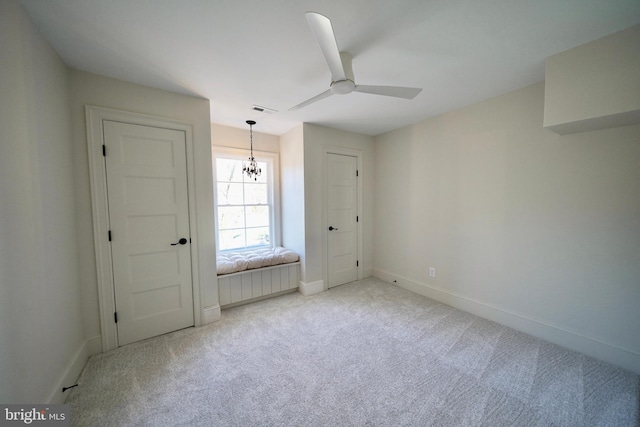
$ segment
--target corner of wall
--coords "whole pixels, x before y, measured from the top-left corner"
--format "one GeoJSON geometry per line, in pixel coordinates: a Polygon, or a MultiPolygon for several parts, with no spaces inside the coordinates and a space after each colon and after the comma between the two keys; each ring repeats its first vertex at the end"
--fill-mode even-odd
{"type": "Polygon", "coordinates": [[[215,305],[213,306],[205,307],[202,311],[202,325],[204,325],[218,321],[221,319],[221,309],[220,305],[215,305]]]}
{"type": "MultiPolygon", "coordinates": [[[[58,379],[45,398],[44,402],[52,404],[64,403],[68,393],[62,391],[64,387],[68,387],[75,384],[80,376],[85,365],[91,355],[95,354],[96,346],[96,336],[84,341],[77,349],[66,365],[58,379]]],[[[97,337],[99,342],[101,337],[97,337]]]]}
{"type": "Polygon", "coordinates": [[[325,289],[324,280],[313,281],[315,282],[306,283],[301,281],[299,287],[299,291],[303,296],[308,296],[322,292],[327,289],[325,289]]]}

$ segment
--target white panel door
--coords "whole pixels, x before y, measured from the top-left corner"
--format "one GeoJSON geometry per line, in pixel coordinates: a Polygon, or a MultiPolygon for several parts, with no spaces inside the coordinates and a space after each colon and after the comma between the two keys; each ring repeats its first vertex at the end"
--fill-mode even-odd
{"type": "Polygon", "coordinates": [[[328,234],[328,288],[354,281],[358,279],[357,216],[357,158],[352,156],[333,154],[327,154],[327,190],[328,212],[327,216],[329,225],[328,234]]]}
{"type": "Polygon", "coordinates": [[[117,323],[118,346],[194,325],[192,289],[185,133],[180,131],[108,121],[104,121],[104,137],[106,153],[107,188],[117,323]]]}

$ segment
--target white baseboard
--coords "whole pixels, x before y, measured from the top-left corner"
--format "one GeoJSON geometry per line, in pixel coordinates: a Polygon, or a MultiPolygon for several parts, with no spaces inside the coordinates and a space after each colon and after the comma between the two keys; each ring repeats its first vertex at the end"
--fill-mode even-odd
{"type": "Polygon", "coordinates": [[[325,290],[324,283],[323,279],[315,282],[305,283],[301,281],[299,287],[299,291],[303,296],[308,296],[322,292],[325,290]]]}
{"type": "Polygon", "coordinates": [[[93,337],[88,338],[86,341],[87,353],[88,357],[90,357],[94,355],[102,353],[102,338],[100,334],[93,337]]]}
{"type": "Polygon", "coordinates": [[[219,305],[211,306],[203,308],[202,317],[202,325],[204,325],[217,321],[221,319],[221,309],[219,305]]]}
{"type": "MultiPolygon", "coordinates": [[[[62,388],[70,386],[75,384],[81,373],[90,355],[90,349],[95,352],[95,337],[86,340],[80,345],[67,364],[53,387],[46,396],[44,402],[50,404],[55,404],[64,403],[68,392],[62,392],[62,388]]],[[[101,340],[98,335],[97,339],[101,349],[101,340]]]]}
{"type": "Polygon", "coordinates": [[[635,372],[640,374],[640,354],[567,329],[562,327],[494,306],[442,289],[423,283],[380,269],[374,269],[373,273],[374,277],[389,283],[395,284],[403,288],[451,306],[501,324],[537,337],[572,350],[580,352],[593,357],[635,372]]]}

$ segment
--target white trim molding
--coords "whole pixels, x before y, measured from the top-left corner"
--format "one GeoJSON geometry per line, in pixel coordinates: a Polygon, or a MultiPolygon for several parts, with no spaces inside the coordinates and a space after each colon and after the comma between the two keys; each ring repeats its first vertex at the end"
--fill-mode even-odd
{"type": "MultiPolygon", "coordinates": [[[[253,150],[253,153],[257,161],[265,161],[268,165],[267,175],[269,192],[269,205],[272,209],[270,221],[271,241],[271,246],[281,246],[282,239],[281,224],[280,171],[280,155],[276,152],[253,150]]],[[[217,206],[218,206],[216,157],[234,158],[245,160],[249,150],[220,146],[212,146],[212,167],[214,191],[214,222],[216,236],[219,236],[218,227],[217,206]]],[[[216,239],[216,251],[220,252],[218,237],[216,239]]]]}
{"type": "Polygon", "coordinates": [[[106,185],[106,173],[102,149],[103,141],[103,124],[104,120],[183,131],[186,138],[187,174],[191,239],[191,264],[193,289],[194,321],[195,326],[201,325],[203,312],[201,305],[202,286],[199,271],[197,218],[195,164],[193,129],[192,124],[172,119],[94,106],[85,105],[87,132],[89,170],[93,217],[94,235],[101,331],[102,352],[118,348],[117,329],[114,321],[115,303],[111,253],[107,232],[109,228],[107,189],[106,185]]]}
{"type": "Polygon", "coordinates": [[[43,401],[48,404],[56,404],[63,403],[67,397],[68,393],[62,391],[63,387],[68,387],[75,384],[81,373],[88,359],[91,355],[90,351],[91,343],[91,339],[87,339],[78,347],[63,370],[61,374],[51,390],[50,389],[43,401]]]}
{"type": "Polygon", "coordinates": [[[89,357],[98,354],[102,353],[102,338],[100,334],[97,335],[86,339],[87,345],[87,352],[89,357]]]}
{"type": "Polygon", "coordinates": [[[203,308],[202,317],[202,325],[203,325],[215,322],[221,319],[221,309],[220,305],[214,305],[216,306],[211,306],[203,308]]]}
{"type": "Polygon", "coordinates": [[[306,283],[301,281],[299,285],[299,291],[303,296],[308,296],[322,292],[326,290],[324,280],[314,281],[315,282],[306,283]]]}
{"type": "MultiPolygon", "coordinates": [[[[323,235],[322,242],[323,248],[322,252],[323,256],[323,278],[326,283],[329,283],[328,262],[328,217],[327,208],[328,204],[327,185],[327,158],[328,154],[334,154],[355,157],[357,162],[358,179],[356,180],[357,192],[357,214],[358,218],[363,218],[364,200],[363,181],[364,155],[361,150],[331,146],[327,145],[323,149],[322,184],[322,217],[323,235]]],[[[357,269],[357,280],[361,280],[365,277],[363,257],[364,257],[364,238],[363,221],[359,220],[356,225],[357,235],[357,255],[359,262],[357,269]]]]}
{"type": "Polygon", "coordinates": [[[640,374],[640,354],[564,328],[536,319],[460,295],[456,293],[413,280],[403,276],[379,269],[374,269],[373,274],[376,278],[396,285],[418,294],[509,327],[561,346],[616,365],[640,374]]]}

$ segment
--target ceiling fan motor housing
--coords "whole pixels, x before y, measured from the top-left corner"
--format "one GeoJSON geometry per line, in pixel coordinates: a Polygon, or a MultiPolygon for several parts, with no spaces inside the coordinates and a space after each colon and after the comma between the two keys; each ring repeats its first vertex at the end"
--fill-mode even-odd
{"type": "Polygon", "coordinates": [[[347,94],[352,92],[355,88],[355,80],[352,67],[352,57],[350,53],[343,51],[339,53],[342,64],[344,73],[344,79],[334,80],[330,85],[332,93],[337,94],[347,94]]]}
{"type": "Polygon", "coordinates": [[[355,88],[355,83],[351,80],[345,80],[335,81],[331,83],[331,92],[335,94],[347,94],[352,92],[355,88]]]}

